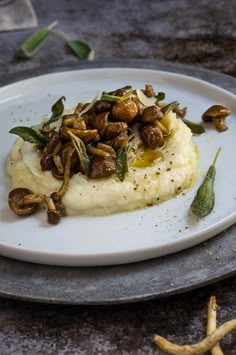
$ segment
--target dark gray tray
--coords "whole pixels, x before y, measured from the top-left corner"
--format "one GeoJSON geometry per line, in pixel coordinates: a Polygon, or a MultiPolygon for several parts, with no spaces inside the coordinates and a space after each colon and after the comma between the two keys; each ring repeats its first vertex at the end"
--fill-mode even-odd
{"type": "MultiPolygon", "coordinates": [[[[236,246],[236,224],[226,231],[218,235],[207,242],[178,253],[144,262],[118,266],[82,268],[58,267],[33,264],[0,257],[0,296],[11,298],[37,302],[71,304],[107,304],[140,301],[156,298],[183,292],[206,285],[236,274],[236,254],[234,250],[236,246]]],[[[50,72],[99,67],[130,67],[163,70],[190,75],[205,80],[236,93],[236,79],[222,74],[195,67],[155,60],[114,60],[107,61],[81,62],[75,66],[54,68],[50,67],[42,67],[33,71],[33,76],[50,72]]],[[[0,81],[1,85],[27,78],[32,76],[32,72],[27,71],[23,72],[7,74],[1,73],[0,81]]]]}

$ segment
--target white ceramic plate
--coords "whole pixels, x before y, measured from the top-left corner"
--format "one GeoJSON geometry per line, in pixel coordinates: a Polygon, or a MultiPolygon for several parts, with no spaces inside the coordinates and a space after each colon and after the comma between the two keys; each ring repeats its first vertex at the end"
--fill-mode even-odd
{"type": "Polygon", "coordinates": [[[136,69],[110,68],[108,69],[92,69],[49,74],[18,82],[0,89],[0,118],[1,122],[0,139],[0,160],[1,164],[0,177],[0,254],[22,260],[55,265],[70,266],[87,266],[119,264],[139,261],[172,253],[200,243],[212,237],[236,222],[236,167],[235,163],[236,141],[236,100],[233,94],[203,81],[179,74],[150,70],[136,69]],[[221,134],[217,132],[208,125],[206,134],[194,138],[200,150],[200,167],[201,175],[197,184],[192,190],[160,205],[137,211],[102,217],[68,217],[63,219],[58,226],[47,225],[44,212],[25,218],[16,217],[8,208],[7,198],[10,187],[5,171],[6,157],[16,137],[8,133],[11,128],[18,125],[32,125],[39,122],[44,115],[49,113],[52,104],[63,94],[67,98],[66,107],[72,107],[79,101],[90,101],[98,92],[109,91],[130,84],[137,88],[143,88],[146,83],[150,83],[159,91],[164,91],[168,102],[178,100],[182,106],[188,106],[188,119],[200,123],[202,113],[212,104],[222,104],[230,108],[232,112],[227,121],[229,129],[221,134]],[[215,184],[216,199],[213,213],[199,221],[190,211],[189,208],[197,189],[217,150],[221,145],[222,151],[217,162],[217,174],[215,184]]]}

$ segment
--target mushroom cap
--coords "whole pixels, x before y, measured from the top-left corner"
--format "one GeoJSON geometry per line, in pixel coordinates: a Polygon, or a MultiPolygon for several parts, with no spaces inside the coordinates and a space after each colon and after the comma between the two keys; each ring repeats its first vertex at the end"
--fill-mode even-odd
{"type": "Polygon", "coordinates": [[[10,209],[18,215],[29,215],[33,214],[36,210],[39,204],[35,203],[25,205],[24,202],[24,197],[31,194],[33,192],[26,188],[16,188],[12,190],[11,190],[8,196],[8,202],[10,209]]]}
{"type": "Polygon", "coordinates": [[[133,121],[135,119],[139,112],[138,107],[135,102],[130,99],[127,99],[127,100],[116,103],[113,105],[111,115],[112,113],[112,119],[118,121],[126,121],[129,123],[133,121]]]}
{"type": "Polygon", "coordinates": [[[58,224],[61,218],[61,212],[59,210],[55,209],[51,210],[48,210],[47,213],[48,223],[55,225],[58,224]]]}
{"type": "Polygon", "coordinates": [[[160,108],[155,105],[151,105],[153,106],[146,107],[143,112],[141,117],[141,121],[144,123],[150,123],[154,122],[163,118],[163,115],[160,109],[160,108]]]}
{"type": "Polygon", "coordinates": [[[211,121],[215,118],[220,118],[225,119],[231,112],[228,108],[222,105],[214,105],[210,107],[202,114],[202,120],[205,122],[211,121]]]}

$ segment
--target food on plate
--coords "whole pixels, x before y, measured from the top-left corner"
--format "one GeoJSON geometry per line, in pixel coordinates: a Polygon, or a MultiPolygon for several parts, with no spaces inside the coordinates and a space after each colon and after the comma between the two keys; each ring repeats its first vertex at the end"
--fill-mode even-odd
{"type": "Polygon", "coordinates": [[[204,179],[198,190],[196,195],[191,205],[191,209],[194,214],[201,218],[206,216],[211,213],[213,209],[215,201],[214,187],[214,183],[216,174],[216,170],[215,166],[219,153],[220,155],[221,148],[219,148],[214,158],[213,162],[210,166],[204,179]]]}
{"type": "Polygon", "coordinates": [[[216,327],[216,311],[217,307],[216,300],[215,296],[211,296],[210,300],[208,304],[208,312],[207,333],[207,337],[206,337],[198,343],[190,345],[181,345],[170,342],[166,339],[156,334],[153,339],[154,343],[163,351],[169,354],[182,355],[201,354],[210,351],[212,355],[219,355],[223,353],[218,342],[228,334],[236,330],[236,319],[233,319],[224,323],[217,328],[216,327]]]}
{"type": "Polygon", "coordinates": [[[225,122],[226,118],[231,114],[231,112],[227,107],[220,105],[214,105],[210,107],[203,113],[202,118],[202,120],[205,122],[213,122],[215,126],[216,129],[220,132],[222,132],[228,129],[228,128],[225,122]]]}
{"type": "Polygon", "coordinates": [[[73,109],[64,109],[65,97],[61,97],[51,108],[51,114],[37,127],[15,127],[10,132],[19,136],[12,148],[8,158],[7,169],[13,190],[9,195],[9,205],[19,216],[18,210],[27,211],[29,205],[35,207],[29,209],[30,213],[34,212],[37,206],[43,204],[47,206],[49,222],[55,224],[65,215],[102,215],[133,210],[155,205],[174,197],[194,185],[198,175],[198,156],[196,147],[192,140],[192,131],[183,120],[187,109],[180,109],[178,102],[166,103],[162,101],[165,95],[161,93],[156,93],[151,85],[146,85],[144,90],[134,89],[130,85],[111,92],[104,92],[89,103],[80,103],[73,109]]]}

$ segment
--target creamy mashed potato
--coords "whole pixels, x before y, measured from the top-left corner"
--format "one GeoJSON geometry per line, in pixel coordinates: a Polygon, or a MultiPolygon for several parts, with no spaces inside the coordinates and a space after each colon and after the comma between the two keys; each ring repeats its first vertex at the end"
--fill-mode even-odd
{"type": "MultiPolygon", "coordinates": [[[[154,205],[172,198],[192,186],[196,179],[198,172],[198,162],[195,145],[192,140],[192,135],[190,130],[172,111],[168,115],[168,127],[171,133],[165,145],[156,155],[156,159],[147,164],[148,154],[144,153],[142,162],[142,157],[131,166],[122,183],[115,174],[108,178],[94,179],[89,179],[80,173],[73,175],[70,181],[68,190],[62,200],[66,207],[67,215],[104,215],[123,211],[127,211],[154,205]]],[[[36,193],[49,195],[60,188],[62,182],[54,178],[50,171],[41,171],[40,158],[38,153],[33,145],[18,138],[14,144],[7,161],[7,171],[11,179],[11,184],[12,188],[21,187],[25,187],[36,193]]]]}

